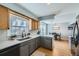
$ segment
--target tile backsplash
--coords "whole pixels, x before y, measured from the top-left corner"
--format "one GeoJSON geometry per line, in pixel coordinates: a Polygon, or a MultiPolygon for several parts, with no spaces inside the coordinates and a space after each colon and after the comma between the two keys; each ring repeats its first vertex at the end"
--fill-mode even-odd
{"type": "Polygon", "coordinates": [[[0,42],[2,42],[8,39],[7,34],[7,30],[0,30],[0,42]]]}
{"type": "Polygon", "coordinates": [[[30,35],[37,35],[38,30],[37,30],[28,31],[32,34],[30,35]]]}
{"type": "MultiPolygon", "coordinates": [[[[8,37],[8,31],[6,30],[0,30],[0,42],[2,42],[8,40],[9,35],[8,37]]],[[[37,35],[38,30],[34,30],[36,31],[30,31],[31,35],[37,35]]]]}

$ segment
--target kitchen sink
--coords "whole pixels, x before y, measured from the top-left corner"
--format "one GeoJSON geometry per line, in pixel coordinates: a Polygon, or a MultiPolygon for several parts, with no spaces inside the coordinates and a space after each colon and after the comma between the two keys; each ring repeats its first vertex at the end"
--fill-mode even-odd
{"type": "Polygon", "coordinates": [[[28,39],[32,37],[27,37],[24,39],[28,39]]]}
{"type": "Polygon", "coordinates": [[[26,37],[22,38],[17,38],[18,41],[26,40],[32,38],[30,37],[26,37]]]}

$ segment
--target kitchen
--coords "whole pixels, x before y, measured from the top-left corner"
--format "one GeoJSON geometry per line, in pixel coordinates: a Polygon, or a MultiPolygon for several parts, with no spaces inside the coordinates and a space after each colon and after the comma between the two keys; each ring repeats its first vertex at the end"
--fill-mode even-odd
{"type": "Polygon", "coordinates": [[[71,38],[73,34],[71,33],[73,33],[73,29],[70,29],[74,26],[70,26],[74,23],[79,19],[77,16],[78,16],[79,8],[77,8],[79,5],[79,4],[64,4],[64,3],[62,4],[58,3],[60,4],[51,3],[53,4],[39,3],[34,4],[36,3],[31,4],[33,3],[26,4],[28,3],[1,3],[0,8],[0,56],[54,56],[54,54],[53,54],[55,49],[56,49],[60,49],[61,48],[63,44],[63,48],[67,46],[67,50],[64,48],[61,49],[62,50],[61,52],[56,50],[55,54],[56,53],[58,53],[58,57],[59,56],[67,55],[70,56],[75,55],[79,55],[79,53],[76,53],[77,52],[79,51],[75,51],[75,53],[75,54],[70,52],[73,52],[70,50],[73,50],[71,44],[72,46],[71,38]],[[61,46],[54,47],[57,45],[57,44],[61,46]],[[64,9],[65,6],[68,9],[64,9]],[[61,9],[63,10],[61,14],[61,9]],[[63,52],[63,51],[69,51],[67,52],[63,52]],[[66,46],[65,45],[64,41],[65,43],[66,41],[66,46]],[[74,7],[74,11],[73,9],[74,7]],[[63,20],[64,18],[64,22],[63,20]],[[60,43],[64,43],[62,44],[60,43]],[[55,9],[52,9],[53,8],[55,9]]]}

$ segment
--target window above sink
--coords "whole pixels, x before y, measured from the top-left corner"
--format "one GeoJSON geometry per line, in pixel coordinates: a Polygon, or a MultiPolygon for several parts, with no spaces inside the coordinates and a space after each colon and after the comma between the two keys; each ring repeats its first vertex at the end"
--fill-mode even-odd
{"type": "Polygon", "coordinates": [[[27,34],[28,30],[28,20],[19,16],[12,14],[10,14],[9,23],[10,27],[8,31],[9,36],[16,35],[21,35],[24,30],[27,34]]]}

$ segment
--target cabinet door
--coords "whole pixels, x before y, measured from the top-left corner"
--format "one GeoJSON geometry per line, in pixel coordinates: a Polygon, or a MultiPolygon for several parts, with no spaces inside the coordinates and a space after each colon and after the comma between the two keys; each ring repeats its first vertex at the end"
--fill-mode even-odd
{"type": "Polygon", "coordinates": [[[0,29],[8,29],[9,27],[9,20],[8,22],[9,18],[8,9],[2,6],[0,6],[0,29]]]}
{"type": "Polygon", "coordinates": [[[36,40],[36,49],[40,47],[40,37],[35,38],[36,40]]]}
{"type": "Polygon", "coordinates": [[[29,56],[29,45],[23,45],[25,46],[21,46],[20,49],[20,56],[29,56]]]}
{"type": "Polygon", "coordinates": [[[40,43],[41,47],[44,47],[45,44],[44,37],[41,36],[40,39],[41,45],[40,43]]]}
{"type": "Polygon", "coordinates": [[[32,20],[32,24],[31,27],[32,25],[32,30],[36,29],[33,27],[35,27],[34,22],[34,21],[35,20],[32,20]]]}
{"type": "Polygon", "coordinates": [[[45,48],[52,49],[52,38],[48,37],[47,39],[47,37],[44,39],[45,43],[44,41],[45,46],[44,44],[45,48]]]}
{"type": "Polygon", "coordinates": [[[38,21],[37,21],[37,28],[38,30],[40,26],[40,22],[38,21]]]}
{"type": "Polygon", "coordinates": [[[37,22],[36,20],[34,26],[35,24],[35,30],[37,30],[37,22]]]}
{"type": "Polygon", "coordinates": [[[5,51],[1,53],[0,52],[0,56],[19,56],[19,51],[20,53],[19,48],[19,46],[13,46],[11,47],[5,51]]]}
{"type": "Polygon", "coordinates": [[[33,20],[31,20],[31,24],[32,30],[37,30],[39,27],[39,21],[33,20]]]}
{"type": "Polygon", "coordinates": [[[35,51],[35,46],[36,48],[35,43],[35,39],[33,39],[29,41],[29,45],[30,55],[35,51]]]}
{"type": "Polygon", "coordinates": [[[52,38],[48,37],[41,37],[41,47],[48,48],[48,49],[52,49],[52,38]]]}

